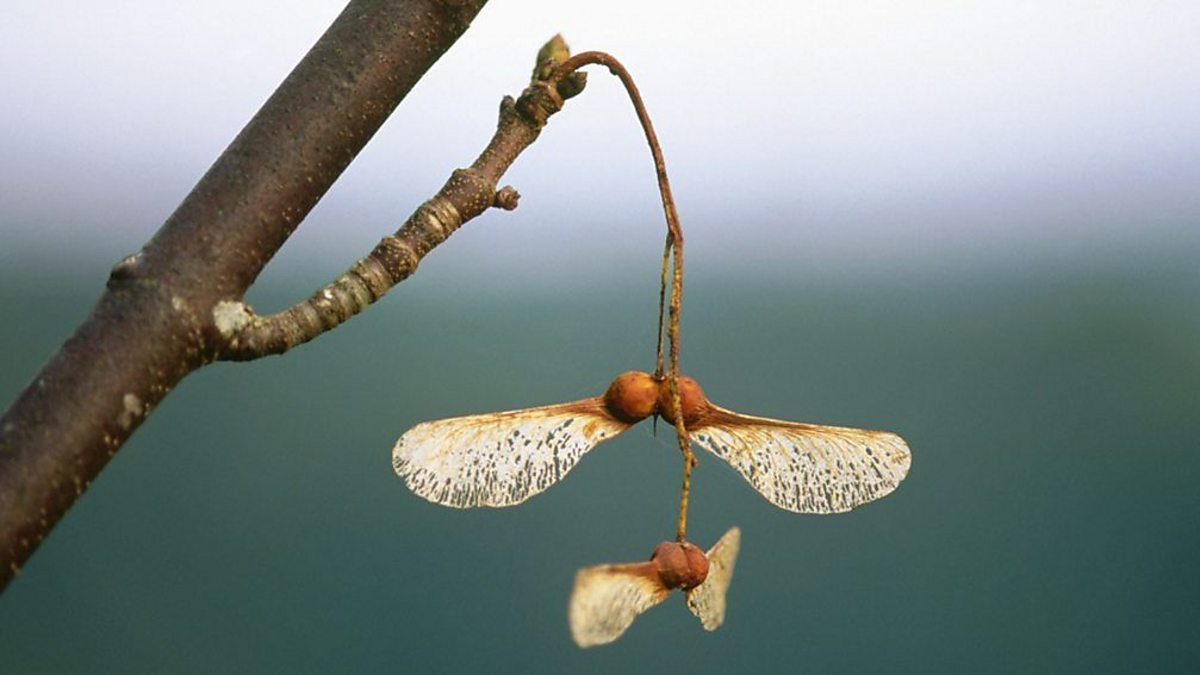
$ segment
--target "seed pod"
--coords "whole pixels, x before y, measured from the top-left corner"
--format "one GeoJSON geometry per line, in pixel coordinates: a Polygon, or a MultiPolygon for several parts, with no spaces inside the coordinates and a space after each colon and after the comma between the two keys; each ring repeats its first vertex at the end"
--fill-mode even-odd
{"type": "Polygon", "coordinates": [[[656,547],[651,558],[660,581],[667,589],[689,590],[701,584],[707,576],[708,568],[708,561],[703,551],[689,542],[672,542],[664,541],[656,547]]]}
{"type": "Polygon", "coordinates": [[[611,383],[604,396],[604,402],[608,412],[621,421],[631,424],[646,418],[655,412],[657,401],[660,397],[660,383],[648,373],[640,371],[628,371],[621,374],[611,383]]]}
{"type": "MultiPolygon", "coordinates": [[[[690,429],[707,411],[710,404],[697,382],[692,378],[680,375],[678,381],[681,406],[685,427],[690,429]]],[[[660,385],[657,402],[657,412],[669,423],[674,425],[674,409],[671,396],[669,380],[664,380],[660,385]]]]}

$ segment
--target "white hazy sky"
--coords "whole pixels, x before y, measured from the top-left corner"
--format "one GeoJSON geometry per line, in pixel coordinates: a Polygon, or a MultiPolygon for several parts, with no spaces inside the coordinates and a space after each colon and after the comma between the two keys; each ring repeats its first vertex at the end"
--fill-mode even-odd
{"type": "MultiPolygon", "coordinates": [[[[290,242],[285,255],[334,257],[329,270],[342,269],[439,186],[453,167],[469,163],[490,135],[499,98],[521,90],[538,45],[560,30],[576,50],[604,49],[624,61],[638,81],[662,138],[692,250],[715,260],[840,265],[866,260],[918,265],[921,260],[1124,250],[1141,244],[1200,249],[1200,2],[620,2],[495,1],[416,89],[290,242]]],[[[342,0],[157,2],[147,0],[44,2],[4,3],[0,19],[0,252],[78,241],[111,257],[135,249],[149,236],[339,12],[342,0]]],[[[520,209],[472,224],[446,255],[472,261],[499,252],[514,264],[528,265],[548,255],[584,261],[595,244],[610,252],[660,241],[662,231],[651,165],[632,114],[613,77],[595,69],[588,93],[570,104],[507,177],[525,196],[520,209]]]]}

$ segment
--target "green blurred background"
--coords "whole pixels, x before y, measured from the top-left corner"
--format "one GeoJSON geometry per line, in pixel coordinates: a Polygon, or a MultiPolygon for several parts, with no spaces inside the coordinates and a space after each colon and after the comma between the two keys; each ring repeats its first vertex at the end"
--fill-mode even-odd
{"type": "MultiPolygon", "coordinates": [[[[690,524],[692,539],[707,547],[732,524],[744,531],[725,627],[706,634],[677,597],[645,615],[614,645],[581,652],[568,639],[565,608],[575,569],[600,562],[641,560],[673,532],[680,464],[670,436],[643,425],[589,454],[564,482],[518,508],[460,512],[414,498],[390,469],[390,449],[399,433],[421,420],[564,401],[599,393],[620,370],[652,367],[660,228],[649,161],[624,103],[601,74],[509,175],[527,197],[515,214],[486,214],[428,257],[417,274],[361,317],[288,355],[247,364],[218,364],[189,378],[159,406],[0,598],[0,672],[641,672],[1191,672],[1200,667],[1200,441],[1200,200],[1196,196],[1199,94],[1176,87],[1200,60],[1161,63],[1092,26],[1139,26],[1132,18],[1060,11],[1037,34],[1118,49],[1132,70],[1094,68],[1119,80],[1046,76],[1046,90],[1074,86],[1115,103],[1037,126],[1073,105],[1073,97],[995,99],[950,86],[928,101],[990,110],[992,127],[969,109],[922,135],[926,113],[881,97],[843,117],[761,108],[750,93],[730,93],[727,106],[699,107],[683,89],[711,98],[716,81],[655,58],[656,43],[619,22],[606,34],[603,11],[567,21],[543,5],[517,3],[515,11],[492,6],[360,157],[253,289],[248,301],[264,312],[285,306],[338,273],[475,151],[488,133],[497,96],[516,90],[538,39],[561,28],[585,47],[607,47],[630,62],[659,120],[689,237],[682,362],[716,403],[751,414],[897,431],[914,454],[910,476],[892,496],[843,516],[800,516],[775,509],[713,457],[700,457],[690,524]],[[413,162],[412,137],[450,148],[430,161],[413,162]],[[440,97],[445,81],[476,104],[440,97]],[[1158,96],[1124,96],[1139,82],[1158,96]]],[[[235,64],[143,82],[139,96],[37,108],[68,89],[49,76],[22,90],[34,65],[2,71],[18,95],[7,119],[0,226],[0,402],[7,406],[79,322],[101,291],[109,266],[148,237],[341,4],[331,2],[270,61],[255,52],[238,64],[272,63],[239,85],[254,93],[212,105],[207,89],[235,64]],[[194,101],[209,101],[213,122],[174,115],[194,101]],[[129,119],[80,129],[108,107],[129,119]],[[69,117],[38,137],[34,114],[69,117]]],[[[878,94],[833,85],[861,80],[874,52],[830,77],[831,88],[780,93],[818,106],[878,94]]],[[[1193,11],[1161,14],[1140,38],[1178,56],[1193,11]]],[[[805,29],[858,45],[837,29],[870,24],[861,15],[834,22],[828,9],[803,16],[805,29]]],[[[808,73],[808,59],[770,43],[762,60],[808,73]]],[[[955,19],[891,25],[900,41],[955,19]]],[[[1024,26],[1021,15],[982,13],[978,24],[1024,26]]],[[[1098,63],[1076,48],[1055,53],[1082,70],[1098,63]]],[[[1037,63],[1038,49],[1013,46],[1020,63],[1037,63]]],[[[785,31],[792,16],[758,17],[785,31]]],[[[158,24],[165,37],[193,33],[158,24]]],[[[150,67],[117,71],[142,78],[150,67]]]]}
{"type": "MultiPolygon", "coordinates": [[[[855,284],[779,273],[705,278],[698,262],[685,309],[684,362],[718,403],[757,414],[897,430],[915,453],[912,473],[893,496],[844,516],[798,516],[772,508],[717,459],[703,459],[696,476],[691,532],[705,546],[735,523],[745,534],[725,628],[705,635],[679,599],[645,615],[612,647],[582,652],[567,639],[565,603],[575,568],[599,562],[643,559],[672,529],[680,466],[670,440],[641,427],[593,452],[563,483],[516,509],[462,512],[430,505],[408,493],[389,468],[390,444],[411,424],[435,417],[567,400],[599,392],[616,371],[652,365],[654,268],[645,264],[640,284],[524,286],[500,280],[450,278],[432,265],[367,315],[287,357],[209,368],[190,379],[166,400],[45,544],[0,602],[0,651],[11,672],[463,670],[640,670],[668,658],[670,670],[993,671],[1183,671],[1200,663],[1197,412],[1200,372],[1196,271],[1189,256],[1164,255],[1143,268],[1117,263],[946,279],[883,277],[855,284]]],[[[87,308],[102,277],[46,291],[6,267],[2,310],[19,318],[0,334],[6,361],[0,391],[13,396],[87,308]]],[[[263,305],[284,300],[296,286],[279,284],[259,293],[263,305]]]]}

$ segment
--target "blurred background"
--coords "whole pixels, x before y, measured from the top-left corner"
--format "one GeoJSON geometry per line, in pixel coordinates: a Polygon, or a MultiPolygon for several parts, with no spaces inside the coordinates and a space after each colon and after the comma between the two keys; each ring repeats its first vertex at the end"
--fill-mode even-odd
{"type": "MultiPolygon", "coordinates": [[[[594,68],[586,94],[570,103],[506,177],[524,195],[518,211],[481,216],[426,259],[419,273],[358,319],[284,357],[204,369],[166,399],[0,597],[0,662],[6,672],[642,671],[1011,672],[1181,672],[1200,668],[1200,493],[1200,269],[1200,6],[1190,2],[771,3],[563,3],[494,2],[421,82],[270,265],[248,300],[262,312],[283,308],[341,272],[478,153],[492,132],[499,97],[521,91],[539,45],[560,30],[576,50],[605,49],[624,61],[638,81],[660,134],[688,239],[682,363],[717,403],[752,414],[898,431],[914,450],[912,474],[892,496],[844,516],[801,516],[776,510],[716,459],[700,457],[689,534],[705,548],[732,524],[744,531],[726,626],[708,635],[676,598],[644,616],[614,645],[581,652],[569,641],[564,612],[575,569],[600,562],[641,560],[673,532],[680,466],[671,438],[644,425],[591,453],[564,482],[518,508],[461,512],[422,502],[391,473],[389,451],[398,434],[422,420],[570,400],[599,393],[620,370],[653,368],[658,263],[663,231],[650,157],[617,80],[594,68]]],[[[113,263],[142,245],[338,13],[342,1],[161,3],[17,3],[0,11],[0,399],[6,407],[90,309],[113,263]]]]}

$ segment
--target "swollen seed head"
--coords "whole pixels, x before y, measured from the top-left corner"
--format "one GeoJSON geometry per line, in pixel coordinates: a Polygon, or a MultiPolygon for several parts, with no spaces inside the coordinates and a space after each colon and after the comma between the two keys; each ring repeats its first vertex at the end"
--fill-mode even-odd
{"type": "MultiPolygon", "coordinates": [[[[686,428],[693,426],[708,407],[709,403],[700,387],[694,379],[680,374],[678,381],[682,413],[686,428]]],[[[661,383],[657,401],[657,412],[669,423],[674,424],[674,411],[668,378],[661,383]]]]}
{"type": "Polygon", "coordinates": [[[707,576],[708,568],[708,561],[703,551],[689,542],[668,542],[664,541],[656,547],[651,559],[660,582],[667,588],[689,590],[701,584],[707,576]]]}
{"type": "Polygon", "coordinates": [[[646,418],[655,412],[656,401],[659,397],[659,383],[648,373],[640,371],[627,371],[618,376],[610,385],[604,396],[604,402],[609,412],[619,420],[631,424],[646,418]]]}

